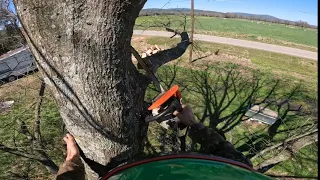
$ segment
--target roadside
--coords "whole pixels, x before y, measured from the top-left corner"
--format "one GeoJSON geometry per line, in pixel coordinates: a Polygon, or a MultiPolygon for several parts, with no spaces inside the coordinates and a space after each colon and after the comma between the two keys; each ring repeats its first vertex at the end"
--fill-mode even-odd
{"type": "Polygon", "coordinates": [[[196,30],[195,32],[199,34],[215,36],[223,37],[227,37],[236,39],[240,39],[245,40],[258,42],[262,43],[271,44],[288,47],[300,49],[309,51],[316,52],[318,51],[318,48],[316,47],[311,46],[303,44],[293,43],[295,42],[290,42],[278,39],[260,36],[246,35],[242,35],[234,33],[226,32],[205,31],[203,30],[196,30]]]}
{"type": "MultiPolygon", "coordinates": [[[[284,54],[288,55],[293,56],[310,59],[314,60],[318,60],[317,53],[318,52],[313,52],[299,49],[281,46],[269,44],[250,41],[237,39],[221,37],[205,35],[198,34],[194,34],[195,41],[196,40],[217,43],[226,44],[230,45],[243,47],[255,49],[267,51],[284,54]]],[[[137,35],[157,36],[164,37],[168,37],[172,36],[172,33],[163,31],[152,31],[134,30],[134,34],[137,35]]]]}
{"type": "MultiPolygon", "coordinates": [[[[317,35],[317,29],[304,28],[290,25],[271,23],[259,21],[242,19],[222,18],[199,16],[195,16],[195,33],[198,34],[232,38],[258,42],[277,45],[317,52],[318,48],[317,35]]],[[[188,16],[184,20],[184,16],[172,15],[161,15],[157,16],[142,16],[137,19],[135,27],[136,30],[149,30],[162,31],[168,26],[173,29],[185,29],[189,32],[191,20],[188,16]]]]}
{"type": "MultiPolygon", "coordinates": [[[[225,44],[202,42],[204,41],[196,41],[195,44],[194,54],[193,59],[196,61],[190,64],[188,60],[188,53],[185,53],[179,60],[170,62],[171,65],[178,63],[177,65],[182,67],[194,69],[199,65],[204,64],[212,64],[218,62],[229,62],[246,67],[257,69],[264,72],[271,72],[275,78],[282,78],[280,77],[288,78],[293,82],[303,81],[302,82],[307,90],[311,92],[316,90],[318,80],[317,79],[317,61],[277,53],[235,46],[225,44]],[[206,58],[197,59],[208,55],[206,58]],[[219,51],[217,55],[215,53],[218,49],[219,51]]],[[[162,50],[170,48],[179,42],[179,38],[174,38],[170,39],[168,35],[167,38],[159,38],[155,36],[142,36],[134,35],[132,39],[132,45],[137,49],[139,53],[145,52],[147,48],[155,45],[159,46],[162,50]]]]}

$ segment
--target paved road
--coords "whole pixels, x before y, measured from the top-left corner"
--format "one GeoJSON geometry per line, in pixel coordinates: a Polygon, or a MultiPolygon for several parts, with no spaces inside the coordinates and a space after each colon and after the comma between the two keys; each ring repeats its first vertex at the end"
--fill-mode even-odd
{"type": "MultiPolygon", "coordinates": [[[[202,41],[217,43],[225,44],[250,48],[262,50],[279,53],[299,57],[315,60],[317,60],[318,59],[317,52],[313,52],[299,49],[281,46],[251,41],[237,39],[221,37],[213,36],[208,35],[194,34],[194,38],[197,40],[202,41]]],[[[134,34],[137,35],[157,36],[164,37],[169,37],[173,35],[172,33],[163,31],[152,31],[134,30],[134,34]]]]}

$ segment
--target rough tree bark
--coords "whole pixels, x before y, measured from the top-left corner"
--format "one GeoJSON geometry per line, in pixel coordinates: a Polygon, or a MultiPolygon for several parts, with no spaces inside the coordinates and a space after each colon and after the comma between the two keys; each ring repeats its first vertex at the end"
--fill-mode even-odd
{"type": "MultiPolygon", "coordinates": [[[[139,73],[133,64],[131,58],[130,44],[135,21],[146,0],[79,0],[75,1],[65,0],[48,1],[44,0],[14,0],[24,33],[31,50],[35,56],[39,69],[50,88],[60,109],[60,113],[68,131],[73,134],[84,155],[86,171],[89,179],[96,179],[98,175],[102,175],[112,168],[125,161],[132,159],[141,151],[143,140],[146,134],[147,126],[144,122],[145,111],[144,104],[144,97],[146,88],[150,81],[147,77],[139,73]]],[[[182,56],[190,41],[178,45],[176,52],[164,51],[169,56],[160,56],[169,58],[163,62],[174,59],[169,54],[182,56]]],[[[162,63],[155,60],[157,68],[162,63]]]]}

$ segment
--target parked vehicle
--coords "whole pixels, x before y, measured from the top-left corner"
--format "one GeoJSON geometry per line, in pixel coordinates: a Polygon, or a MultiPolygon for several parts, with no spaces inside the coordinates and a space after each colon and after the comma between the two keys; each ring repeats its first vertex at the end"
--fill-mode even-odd
{"type": "Polygon", "coordinates": [[[30,73],[36,70],[37,70],[37,66],[36,66],[34,58],[28,46],[25,46],[11,51],[1,56],[0,57],[0,81],[8,81],[10,82],[15,80],[22,76],[30,73]]]}

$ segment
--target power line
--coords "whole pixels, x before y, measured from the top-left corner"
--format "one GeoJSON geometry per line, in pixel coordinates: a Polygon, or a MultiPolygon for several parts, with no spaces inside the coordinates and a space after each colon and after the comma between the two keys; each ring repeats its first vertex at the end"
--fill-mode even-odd
{"type": "Polygon", "coordinates": [[[299,12],[307,14],[309,14],[317,16],[319,15],[315,13],[306,12],[304,11],[299,11],[299,12]]]}

